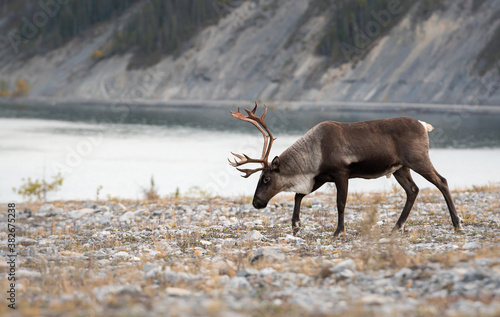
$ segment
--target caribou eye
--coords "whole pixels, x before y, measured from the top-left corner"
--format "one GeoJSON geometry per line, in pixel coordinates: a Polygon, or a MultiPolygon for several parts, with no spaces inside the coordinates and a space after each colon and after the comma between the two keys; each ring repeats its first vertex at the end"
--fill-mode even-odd
{"type": "Polygon", "coordinates": [[[263,181],[264,183],[265,184],[270,183],[268,182],[272,179],[268,176],[266,177],[265,177],[263,181]]]}

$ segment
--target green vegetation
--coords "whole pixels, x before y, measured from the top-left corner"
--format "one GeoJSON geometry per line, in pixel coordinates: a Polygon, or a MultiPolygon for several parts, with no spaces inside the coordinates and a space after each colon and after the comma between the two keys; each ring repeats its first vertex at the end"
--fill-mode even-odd
{"type": "Polygon", "coordinates": [[[0,83],[0,97],[6,97],[10,95],[10,93],[8,89],[8,86],[5,80],[1,80],[0,83]]]}
{"type": "Polygon", "coordinates": [[[136,0],[109,0],[105,1],[93,0],[80,1],[76,0],[72,0],[62,8],[60,14],[54,17],[47,26],[47,32],[50,32],[55,44],[60,44],[79,35],[85,31],[90,27],[94,25],[111,19],[119,15],[138,1],[136,0]]]}
{"type": "MultiPolygon", "coordinates": [[[[110,0],[106,1],[92,0],[68,0],[60,4],[56,1],[47,1],[35,2],[27,0],[4,0],[0,5],[0,14],[7,17],[6,22],[15,32],[9,32],[7,37],[16,51],[21,47],[23,55],[29,56],[49,51],[90,30],[97,34],[101,23],[113,21],[114,33],[111,40],[92,52],[89,57],[97,61],[115,54],[133,53],[127,69],[136,69],[154,65],[164,56],[178,53],[188,45],[190,39],[200,30],[209,25],[217,23],[231,8],[237,6],[242,0],[110,0]],[[128,15],[121,25],[115,18],[128,15]]],[[[394,26],[412,6],[416,6],[415,19],[427,19],[434,11],[443,8],[442,0],[313,0],[303,17],[303,21],[325,13],[328,20],[323,36],[317,43],[316,54],[330,57],[332,64],[362,58],[379,38],[394,26]]],[[[485,62],[477,66],[480,72],[492,65],[491,60],[497,60],[489,46],[482,55],[485,62]]],[[[480,7],[482,0],[474,0],[474,7],[480,7]]],[[[0,94],[4,94],[5,89],[0,85],[0,94]]],[[[291,41],[298,40],[292,36],[291,41]]]]}
{"type": "Polygon", "coordinates": [[[176,52],[199,30],[206,26],[217,22],[226,11],[223,4],[235,1],[206,0],[172,1],[154,0],[147,0],[129,21],[123,29],[116,32],[113,44],[112,53],[124,53],[133,48],[135,54],[127,68],[132,69],[153,65],[159,61],[162,55],[168,55],[176,52]]]}
{"type": "Polygon", "coordinates": [[[319,42],[316,48],[316,54],[330,57],[332,63],[339,63],[351,60],[356,60],[366,55],[375,42],[399,22],[402,17],[415,5],[415,21],[428,19],[434,11],[442,9],[443,5],[441,0],[404,0],[398,1],[376,0],[340,0],[335,2],[323,0],[316,0],[312,5],[318,7],[321,11],[326,12],[330,21],[326,27],[325,34],[319,42]]]}
{"type": "Polygon", "coordinates": [[[49,182],[44,179],[42,180],[37,179],[33,180],[29,176],[28,179],[22,178],[23,184],[18,188],[13,188],[14,192],[28,198],[35,197],[40,201],[46,201],[47,192],[58,191],[62,185],[63,181],[63,176],[59,173],[52,177],[53,181],[49,182]]]}
{"type": "Polygon", "coordinates": [[[318,0],[316,5],[320,6],[324,11],[328,12],[330,20],[325,35],[318,44],[316,51],[317,54],[330,57],[334,63],[350,60],[360,55],[364,55],[367,48],[371,46],[374,41],[395,25],[404,14],[415,2],[413,1],[398,1],[398,2],[382,0],[341,0],[334,2],[318,0]],[[392,6],[388,3],[394,3],[392,6]]]}
{"type": "Polygon", "coordinates": [[[196,32],[205,27],[216,22],[233,6],[240,2],[236,0],[111,0],[104,1],[94,0],[68,0],[60,4],[56,1],[43,1],[37,2],[26,0],[13,1],[7,0],[0,3],[0,14],[8,17],[6,22],[11,30],[7,37],[16,52],[20,51],[26,57],[45,52],[58,47],[96,27],[101,23],[110,21],[121,16],[127,11],[130,15],[123,26],[117,22],[113,25],[116,29],[112,42],[105,45],[92,53],[90,57],[97,60],[113,55],[133,51],[134,55],[129,65],[129,69],[138,68],[153,65],[159,61],[162,56],[177,52],[196,32]]]}
{"type": "Polygon", "coordinates": [[[96,201],[99,202],[100,198],[100,193],[103,188],[103,186],[101,185],[97,187],[96,192],[96,201]]]}
{"type": "Polygon", "coordinates": [[[158,190],[155,184],[154,178],[155,177],[151,176],[150,181],[150,187],[147,189],[144,188],[143,191],[144,196],[146,200],[150,201],[154,201],[159,199],[160,197],[157,191],[158,190]]]}
{"type": "Polygon", "coordinates": [[[13,94],[14,97],[24,96],[28,95],[30,90],[29,85],[25,79],[18,79],[16,82],[16,89],[14,93],[13,94]]]}
{"type": "Polygon", "coordinates": [[[23,53],[28,56],[35,53],[45,52],[62,45],[99,23],[107,21],[120,15],[133,5],[139,0],[109,0],[105,1],[95,0],[75,0],[61,1],[61,5],[56,1],[42,1],[18,0],[16,1],[6,1],[1,4],[0,13],[8,13],[8,24],[14,29],[18,30],[13,33],[9,33],[9,40],[19,45],[29,40],[31,44],[23,46],[23,53]]]}
{"type": "Polygon", "coordinates": [[[26,96],[30,93],[30,88],[28,82],[24,79],[21,78],[16,81],[15,86],[15,90],[13,91],[9,90],[9,86],[5,80],[1,80],[0,83],[0,97],[17,97],[26,96]]]}

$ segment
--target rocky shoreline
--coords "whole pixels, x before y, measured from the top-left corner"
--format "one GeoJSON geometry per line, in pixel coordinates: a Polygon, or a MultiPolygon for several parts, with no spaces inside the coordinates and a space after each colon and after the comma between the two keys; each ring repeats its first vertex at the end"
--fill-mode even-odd
{"type": "MultiPolygon", "coordinates": [[[[231,110],[237,107],[249,107],[256,101],[239,99],[229,100],[192,100],[186,99],[154,100],[142,98],[137,98],[133,100],[116,100],[98,99],[37,96],[35,97],[28,97],[10,98],[0,97],[0,106],[5,108],[17,106],[28,107],[62,107],[66,108],[73,107],[87,107],[110,110],[119,113],[128,110],[137,108],[155,110],[166,110],[178,108],[203,109],[218,109],[231,110]]],[[[487,114],[496,115],[500,114],[500,105],[473,104],[416,103],[396,102],[350,101],[320,101],[316,100],[294,101],[283,101],[263,100],[262,102],[277,110],[295,111],[330,110],[357,112],[371,111],[376,112],[399,112],[404,111],[422,113],[454,113],[477,114],[487,114]]]]}
{"type": "MultiPolygon", "coordinates": [[[[454,234],[444,200],[437,191],[421,190],[403,233],[388,236],[406,200],[403,191],[380,193],[354,193],[349,196],[346,217],[347,233],[339,238],[333,238],[336,221],[335,195],[316,194],[304,199],[301,218],[303,227],[297,236],[291,235],[290,223],[293,204],[291,196],[279,196],[264,210],[254,210],[248,197],[228,198],[169,198],[156,201],[102,201],[84,202],[68,201],[18,204],[16,216],[17,269],[16,274],[17,309],[13,311],[5,305],[0,306],[0,313],[15,316],[47,315],[70,316],[76,315],[179,316],[195,315],[224,316],[347,316],[498,316],[500,312],[500,212],[500,188],[492,185],[452,193],[464,223],[465,234],[454,234]]],[[[1,230],[0,237],[2,244],[0,270],[7,276],[7,230],[1,230]]],[[[2,203],[1,223],[7,224],[7,205],[2,203]]],[[[7,278],[3,277],[0,283],[7,287],[7,278]]]]}

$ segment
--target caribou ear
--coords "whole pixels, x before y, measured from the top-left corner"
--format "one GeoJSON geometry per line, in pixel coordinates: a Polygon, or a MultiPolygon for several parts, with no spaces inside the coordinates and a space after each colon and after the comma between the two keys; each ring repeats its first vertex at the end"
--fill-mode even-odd
{"type": "Polygon", "coordinates": [[[279,163],[279,158],[280,157],[276,156],[271,163],[271,170],[278,172],[279,172],[279,167],[280,161],[279,163]]]}

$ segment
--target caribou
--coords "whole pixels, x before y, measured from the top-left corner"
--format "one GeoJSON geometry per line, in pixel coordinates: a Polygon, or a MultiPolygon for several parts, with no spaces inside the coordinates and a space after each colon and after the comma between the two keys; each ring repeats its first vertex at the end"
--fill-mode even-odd
{"type": "Polygon", "coordinates": [[[437,172],[428,156],[429,142],[428,134],[433,128],[430,124],[408,117],[400,117],[351,123],[343,123],[331,121],[321,122],[312,128],[282,153],[269,162],[270,151],[275,139],[266,124],[267,105],[261,117],[256,115],[257,103],[252,111],[245,108],[246,116],[239,110],[230,114],[235,118],[252,124],[264,135],[264,143],[261,158],[257,159],[251,158],[245,154],[236,154],[231,152],[235,157],[233,161],[228,159],[230,164],[243,174],[245,178],[262,170],[252,202],[254,208],[261,209],[266,207],[271,198],[281,192],[291,192],[295,193],[292,221],[292,231],[295,236],[300,230],[300,207],[302,199],[328,182],[332,182],[336,185],[338,221],[334,236],[345,233],[344,214],[348,192],[348,179],[354,178],[374,179],[383,176],[393,175],[406,193],[407,198],[400,217],[391,232],[402,230],[417,196],[419,189],[412,178],[410,170],[418,173],[440,190],[446,202],[454,228],[459,232],[463,231],[446,179],[437,172]],[[248,163],[262,164],[258,169],[243,169],[238,167],[248,163]]]}

